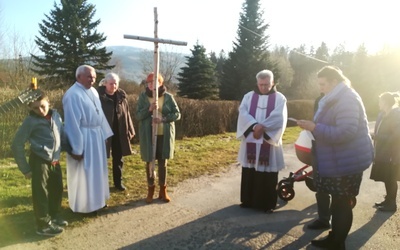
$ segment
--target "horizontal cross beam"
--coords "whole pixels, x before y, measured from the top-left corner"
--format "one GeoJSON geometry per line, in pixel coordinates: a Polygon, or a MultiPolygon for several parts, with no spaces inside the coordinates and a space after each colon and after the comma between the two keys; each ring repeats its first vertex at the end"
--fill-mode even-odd
{"type": "Polygon", "coordinates": [[[123,36],[125,39],[129,39],[140,40],[147,41],[157,43],[173,44],[174,45],[186,46],[187,44],[187,42],[164,39],[148,37],[139,36],[135,35],[125,35],[123,36]]]}

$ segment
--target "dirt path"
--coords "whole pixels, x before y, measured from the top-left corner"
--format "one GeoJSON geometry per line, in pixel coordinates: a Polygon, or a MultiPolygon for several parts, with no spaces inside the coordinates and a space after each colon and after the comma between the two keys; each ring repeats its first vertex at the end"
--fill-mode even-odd
{"type": "MultiPolygon", "coordinates": [[[[314,194],[306,186],[304,182],[295,183],[296,197],[287,203],[280,202],[278,209],[272,214],[265,214],[260,211],[249,209],[241,209],[239,205],[240,168],[232,165],[227,172],[212,176],[204,176],[197,179],[186,181],[171,190],[172,202],[167,204],[159,202],[149,205],[142,201],[113,210],[104,211],[100,216],[82,227],[69,228],[61,235],[54,238],[8,246],[3,249],[190,249],[315,249],[308,243],[315,238],[325,236],[327,232],[306,230],[305,225],[316,217],[316,210],[314,194]]],[[[354,219],[353,226],[346,244],[348,249],[397,249],[400,244],[399,229],[399,213],[376,213],[372,205],[375,201],[380,200],[384,191],[384,185],[368,180],[369,171],[366,171],[357,205],[354,211],[354,219]]],[[[303,165],[296,159],[292,146],[288,146],[285,150],[285,157],[287,168],[278,175],[280,180],[303,165]]]]}

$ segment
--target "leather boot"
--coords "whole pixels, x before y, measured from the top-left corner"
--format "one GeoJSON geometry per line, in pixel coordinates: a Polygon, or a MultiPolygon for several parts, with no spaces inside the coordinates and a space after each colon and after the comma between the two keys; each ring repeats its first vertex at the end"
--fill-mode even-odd
{"type": "Polygon", "coordinates": [[[160,199],[166,202],[170,202],[171,200],[167,193],[166,188],[167,187],[165,184],[164,186],[160,186],[159,196],[159,200],[160,199]]]}
{"type": "Polygon", "coordinates": [[[155,185],[151,186],[148,186],[148,193],[146,199],[146,203],[152,203],[154,194],[155,186],[155,185]]]}

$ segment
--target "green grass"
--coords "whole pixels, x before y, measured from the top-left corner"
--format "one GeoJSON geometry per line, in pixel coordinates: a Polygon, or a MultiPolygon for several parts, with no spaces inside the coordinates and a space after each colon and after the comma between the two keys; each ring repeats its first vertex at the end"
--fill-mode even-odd
{"type": "MultiPolygon", "coordinates": [[[[186,179],[198,177],[202,175],[211,175],[216,174],[228,169],[229,165],[236,162],[237,153],[239,145],[239,141],[235,137],[235,133],[229,133],[193,138],[186,138],[176,141],[175,158],[168,163],[168,186],[174,186],[186,179]]],[[[37,241],[43,238],[35,235],[35,224],[32,206],[30,180],[25,179],[16,166],[12,158],[0,159],[0,247],[21,242],[30,241],[37,241]]],[[[147,193],[147,188],[144,164],[140,158],[138,145],[133,146],[134,154],[125,158],[124,162],[123,182],[129,191],[125,192],[118,192],[111,188],[111,196],[108,202],[107,212],[119,211],[125,207],[133,206],[138,201],[144,199],[147,193]]],[[[91,220],[93,218],[74,213],[69,209],[67,201],[67,192],[64,188],[64,196],[62,204],[63,215],[70,223],[70,227],[79,226],[91,220]]],[[[284,144],[294,143],[300,131],[299,127],[291,127],[286,130],[284,137],[284,144]]],[[[65,162],[65,155],[63,155],[61,163],[63,171],[64,185],[66,185],[65,162]]],[[[110,168],[109,175],[110,185],[112,188],[112,176],[110,168]]]]}

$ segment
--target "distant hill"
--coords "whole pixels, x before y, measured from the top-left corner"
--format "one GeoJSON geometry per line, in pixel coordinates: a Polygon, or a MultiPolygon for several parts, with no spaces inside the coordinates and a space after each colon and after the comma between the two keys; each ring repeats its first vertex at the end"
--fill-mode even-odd
{"type": "Polygon", "coordinates": [[[113,53],[111,63],[117,65],[115,69],[116,73],[120,75],[120,77],[126,79],[133,80],[139,83],[142,78],[142,65],[140,61],[140,57],[147,51],[144,49],[135,47],[127,46],[109,46],[106,51],[112,51],[113,53]]]}
{"type": "MultiPolygon", "coordinates": [[[[108,46],[106,51],[112,51],[113,53],[111,63],[116,64],[116,68],[113,71],[120,75],[121,78],[137,81],[135,82],[139,83],[144,79],[143,70],[143,64],[142,59],[149,53],[150,57],[153,55],[153,51],[148,50],[140,48],[129,46],[108,46]]],[[[184,54],[178,54],[179,57],[181,57],[182,64],[178,68],[183,67],[185,64],[184,54]]]]}

